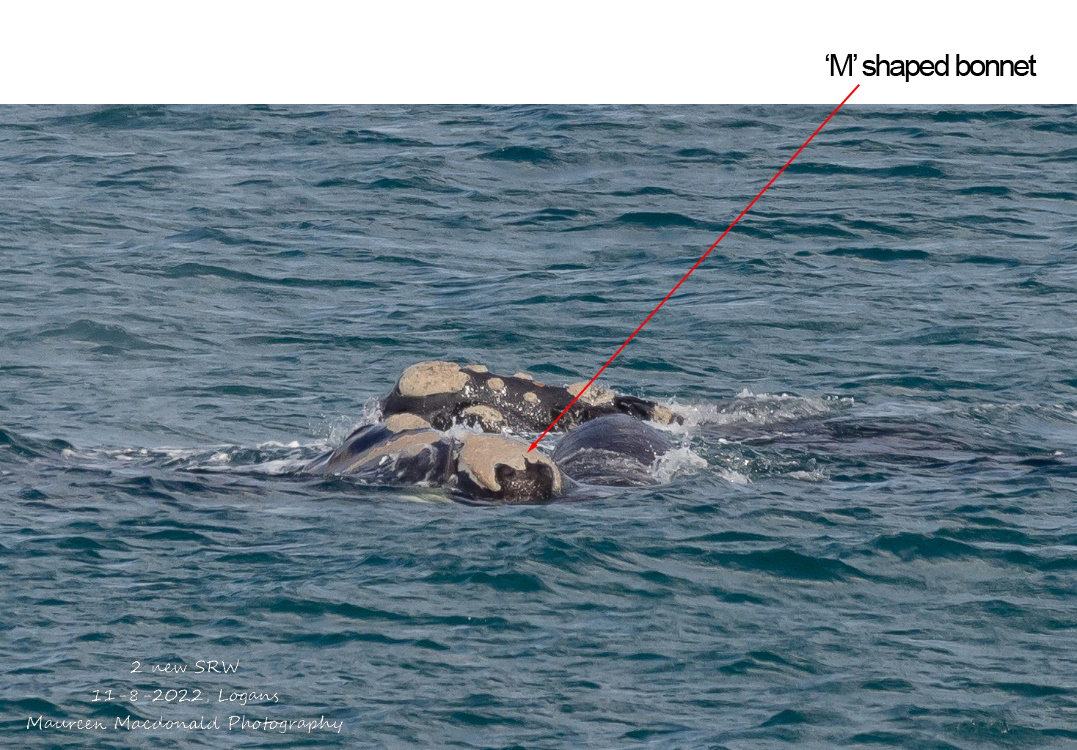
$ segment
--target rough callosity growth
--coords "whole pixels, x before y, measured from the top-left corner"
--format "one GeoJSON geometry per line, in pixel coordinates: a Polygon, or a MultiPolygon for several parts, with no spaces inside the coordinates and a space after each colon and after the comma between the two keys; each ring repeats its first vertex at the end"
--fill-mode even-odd
{"type": "MultiPolygon", "coordinates": [[[[437,429],[447,429],[455,423],[477,425],[487,431],[513,430],[542,432],[567,407],[586,385],[585,381],[566,386],[545,385],[522,372],[512,376],[493,375],[484,365],[470,365],[463,367],[451,362],[431,361],[416,364],[406,370],[394,388],[381,402],[382,414],[412,413],[421,416],[437,429]]],[[[647,400],[618,395],[606,387],[596,384],[590,386],[555,425],[554,430],[565,430],[607,414],[622,414],[666,424],[680,422],[680,418],[664,407],[647,400]]]]}
{"type": "Polygon", "coordinates": [[[395,432],[411,429],[424,428],[431,429],[431,425],[424,419],[416,415],[408,413],[399,413],[391,416],[386,419],[384,423],[387,428],[395,432]]]}
{"type": "Polygon", "coordinates": [[[588,383],[588,381],[582,381],[565,386],[567,391],[573,397],[579,396],[579,401],[587,405],[596,406],[613,403],[615,398],[614,392],[610,389],[602,385],[594,384],[587,388],[588,383]],[[588,389],[584,392],[584,388],[588,389]]]}
{"type": "Polygon", "coordinates": [[[554,462],[544,454],[537,452],[528,452],[528,443],[499,435],[465,435],[459,442],[455,452],[457,472],[453,479],[453,486],[466,494],[493,497],[499,499],[521,498],[530,501],[551,499],[561,494],[564,484],[562,474],[554,462]]]}
{"type": "Polygon", "coordinates": [[[421,398],[439,394],[449,394],[458,393],[468,383],[468,375],[455,363],[439,361],[425,361],[409,367],[402,375],[397,384],[397,389],[405,397],[421,398]]]}
{"type": "Polygon", "coordinates": [[[461,413],[460,421],[469,426],[477,426],[485,432],[500,432],[507,424],[503,413],[492,407],[484,405],[475,405],[464,408],[461,413]]]}

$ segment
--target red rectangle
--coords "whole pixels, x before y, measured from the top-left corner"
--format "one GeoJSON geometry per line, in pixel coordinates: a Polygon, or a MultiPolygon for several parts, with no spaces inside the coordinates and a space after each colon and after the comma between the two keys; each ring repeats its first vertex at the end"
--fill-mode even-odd
{"type": "Polygon", "coordinates": [[[697,83],[658,82],[648,83],[619,82],[613,83],[582,81],[556,82],[532,82],[528,83],[528,105],[836,105],[849,100],[849,84],[841,81],[830,81],[799,83],[752,83],[748,82],[730,83],[701,82],[697,83]]]}

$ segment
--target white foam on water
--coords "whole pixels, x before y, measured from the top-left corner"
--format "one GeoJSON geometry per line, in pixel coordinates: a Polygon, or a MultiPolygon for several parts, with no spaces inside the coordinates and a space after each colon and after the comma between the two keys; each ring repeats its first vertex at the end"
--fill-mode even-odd
{"type": "Polygon", "coordinates": [[[654,477],[664,484],[670,482],[675,475],[682,474],[691,474],[707,467],[708,463],[703,457],[696,453],[689,446],[683,446],[673,449],[659,456],[651,470],[654,477]]]}
{"type": "Polygon", "coordinates": [[[722,469],[717,472],[719,477],[733,484],[745,486],[751,483],[750,477],[733,469],[722,469]]]}
{"type": "Polygon", "coordinates": [[[270,475],[278,475],[294,473],[307,464],[308,460],[288,459],[277,459],[242,467],[244,471],[270,475]]]}
{"type": "Polygon", "coordinates": [[[789,472],[783,476],[800,481],[813,482],[822,482],[827,481],[828,477],[823,473],[817,470],[808,471],[802,470],[789,472]]]}
{"type": "Polygon", "coordinates": [[[307,464],[314,454],[324,451],[331,442],[325,438],[306,443],[294,440],[288,442],[267,441],[252,447],[233,445],[211,445],[199,447],[175,447],[171,446],[108,448],[67,448],[60,454],[68,460],[89,462],[96,465],[121,463],[131,466],[137,465],[210,472],[236,471],[265,474],[285,474],[294,472],[307,464]],[[264,455],[265,460],[257,461],[258,456],[251,456],[255,453],[264,455]]]}
{"type": "Polygon", "coordinates": [[[401,500],[409,502],[425,504],[450,505],[454,504],[452,499],[446,492],[433,489],[420,493],[402,491],[393,494],[393,500],[401,500]]]}
{"type": "Polygon", "coordinates": [[[730,401],[718,404],[680,404],[672,401],[666,405],[683,418],[685,423],[679,429],[685,430],[704,425],[734,426],[741,425],[761,426],[827,415],[847,408],[855,402],[851,397],[823,396],[805,397],[788,394],[757,394],[744,388],[730,401]]]}
{"type": "Polygon", "coordinates": [[[323,450],[338,446],[359,427],[375,424],[381,421],[383,416],[380,406],[380,400],[376,398],[370,398],[362,404],[361,412],[358,418],[352,415],[342,414],[333,416],[323,415],[320,422],[311,422],[310,428],[311,432],[315,437],[313,442],[305,443],[298,443],[294,441],[286,446],[276,446],[272,443],[264,443],[264,447],[292,447],[315,448],[323,450]]]}
{"type": "Polygon", "coordinates": [[[103,460],[127,462],[153,460],[164,462],[180,461],[194,457],[204,453],[208,450],[227,450],[230,446],[223,446],[196,448],[182,448],[165,446],[150,448],[140,447],[118,448],[74,448],[64,449],[61,454],[65,458],[80,460],[103,460]]]}

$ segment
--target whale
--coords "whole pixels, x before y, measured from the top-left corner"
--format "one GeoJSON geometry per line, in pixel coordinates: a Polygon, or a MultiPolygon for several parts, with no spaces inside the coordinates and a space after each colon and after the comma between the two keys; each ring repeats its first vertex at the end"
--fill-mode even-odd
{"type": "Polygon", "coordinates": [[[536,503],[550,501],[562,495],[567,488],[567,479],[550,457],[538,451],[529,452],[529,443],[511,436],[477,433],[450,433],[434,429],[427,421],[413,414],[397,414],[380,423],[362,426],[349,435],[341,446],[321,456],[307,467],[307,473],[353,476],[368,484],[442,487],[469,499],[513,503],[536,503]]]}
{"type": "Polygon", "coordinates": [[[626,486],[656,484],[652,469],[658,457],[672,448],[671,439],[653,426],[683,423],[683,419],[666,407],[649,400],[618,394],[607,388],[581,382],[563,386],[547,385],[522,372],[509,376],[491,374],[486,366],[431,360],[408,367],[380,403],[381,421],[356,428],[338,448],[324,453],[305,467],[305,473],[351,477],[371,485],[440,487],[470,501],[501,503],[542,503],[562,498],[581,484],[626,486]],[[518,431],[536,433],[544,430],[564,411],[555,428],[566,433],[550,456],[514,434],[518,431]]]}

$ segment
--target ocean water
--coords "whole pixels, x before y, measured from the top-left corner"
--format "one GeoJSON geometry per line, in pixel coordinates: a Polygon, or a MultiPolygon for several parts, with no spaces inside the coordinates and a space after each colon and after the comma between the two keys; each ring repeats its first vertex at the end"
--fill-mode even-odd
{"type": "Polygon", "coordinates": [[[433,489],[371,487],[291,473],[368,418],[405,366],[425,358],[484,363],[496,372],[526,370],[551,383],[589,379],[831,111],[832,106],[584,107],[5,107],[0,110],[0,563],[6,594],[0,617],[0,725],[7,748],[442,748],[1077,747],[1077,107],[861,107],[849,102],[603,374],[605,385],[674,406],[689,418],[654,487],[601,490],[586,502],[471,508],[433,489]],[[36,726],[36,718],[89,722],[91,728],[36,726]]]}

